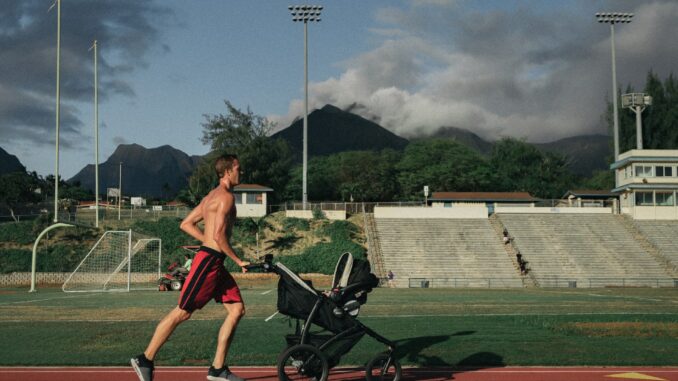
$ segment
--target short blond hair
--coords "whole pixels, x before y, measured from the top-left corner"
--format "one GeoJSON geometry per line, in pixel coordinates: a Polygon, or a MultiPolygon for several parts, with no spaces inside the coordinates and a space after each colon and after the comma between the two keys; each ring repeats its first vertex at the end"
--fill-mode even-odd
{"type": "Polygon", "coordinates": [[[238,159],[236,155],[232,154],[226,154],[219,157],[215,160],[214,167],[217,177],[220,178],[224,176],[226,170],[233,170],[234,161],[238,159]]]}

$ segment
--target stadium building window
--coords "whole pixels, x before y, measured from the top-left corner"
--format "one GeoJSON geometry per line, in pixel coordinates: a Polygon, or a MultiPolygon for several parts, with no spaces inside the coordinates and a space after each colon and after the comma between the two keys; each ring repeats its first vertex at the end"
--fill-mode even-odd
{"type": "Polygon", "coordinates": [[[234,195],[235,199],[235,203],[238,204],[242,204],[242,193],[235,193],[234,195]]]}
{"type": "Polygon", "coordinates": [[[635,195],[636,206],[652,206],[654,205],[653,200],[653,193],[651,192],[636,192],[635,195]]]}
{"type": "Polygon", "coordinates": [[[656,195],[656,202],[658,206],[674,206],[674,193],[672,192],[657,192],[656,195]]]}
{"type": "Polygon", "coordinates": [[[638,177],[651,177],[652,175],[652,171],[653,167],[651,166],[636,166],[635,169],[635,176],[638,177]]]}
{"type": "Polygon", "coordinates": [[[258,193],[247,193],[247,204],[262,204],[263,202],[262,198],[262,194],[258,193]]]}
{"type": "Polygon", "coordinates": [[[673,167],[669,166],[656,166],[655,168],[655,172],[657,177],[672,177],[673,175],[673,167]]]}

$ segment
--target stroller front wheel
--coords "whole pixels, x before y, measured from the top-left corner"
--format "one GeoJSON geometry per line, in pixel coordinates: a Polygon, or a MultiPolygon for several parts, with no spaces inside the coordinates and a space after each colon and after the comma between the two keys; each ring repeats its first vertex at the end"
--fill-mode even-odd
{"type": "Polygon", "coordinates": [[[303,380],[324,381],[328,380],[329,370],[329,366],[326,356],[318,349],[312,345],[304,344],[299,344],[291,347],[284,351],[280,356],[277,363],[278,376],[280,381],[299,381],[303,380]]]}
{"type": "Polygon", "coordinates": [[[367,381],[400,381],[402,377],[402,371],[400,363],[392,355],[385,353],[381,353],[368,362],[366,369],[366,377],[367,381]]]}

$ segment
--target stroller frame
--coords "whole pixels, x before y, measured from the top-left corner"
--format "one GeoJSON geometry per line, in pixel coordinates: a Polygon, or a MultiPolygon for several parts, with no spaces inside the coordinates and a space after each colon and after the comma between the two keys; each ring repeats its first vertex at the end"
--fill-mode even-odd
{"type": "Polygon", "coordinates": [[[378,279],[372,275],[359,282],[348,284],[353,266],[353,256],[349,253],[343,253],[336,267],[331,291],[327,293],[319,292],[280,262],[271,265],[272,255],[265,256],[264,263],[250,266],[250,268],[261,268],[265,271],[276,273],[280,278],[278,286],[278,308],[281,313],[297,320],[296,334],[287,336],[288,346],[279,356],[277,365],[279,380],[286,381],[293,377],[308,377],[309,380],[326,381],[331,368],[338,363],[341,356],[346,353],[366,334],[388,347],[387,351],[378,354],[367,363],[366,370],[367,380],[400,380],[402,371],[399,363],[393,354],[396,344],[365,325],[356,318],[360,305],[366,301],[366,294],[378,285],[378,279]],[[304,300],[281,300],[281,290],[284,295],[286,287],[293,287],[304,300]],[[333,334],[330,335],[317,335],[311,332],[313,324],[333,334]],[[299,319],[304,321],[303,327],[299,328],[299,319]],[[286,309],[287,305],[293,305],[293,310],[286,309]],[[333,347],[337,354],[331,355],[333,347]],[[311,305],[310,296],[314,298],[311,305]]]}

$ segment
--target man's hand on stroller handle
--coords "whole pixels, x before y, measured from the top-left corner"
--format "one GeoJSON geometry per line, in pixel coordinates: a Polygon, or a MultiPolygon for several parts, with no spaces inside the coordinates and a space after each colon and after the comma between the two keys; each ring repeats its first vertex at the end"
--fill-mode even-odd
{"type": "Polygon", "coordinates": [[[242,262],[238,265],[240,266],[243,273],[244,273],[248,272],[249,268],[250,264],[251,265],[249,261],[240,261],[242,262]]]}
{"type": "Polygon", "coordinates": [[[243,271],[255,270],[260,269],[264,271],[265,272],[269,272],[273,270],[272,262],[272,258],[273,258],[272,254],[266,254],[263,258],[263,262],[257,263],[251,264],[253,263],[246,262],[246,265],[243,266],[243,271]]]}

